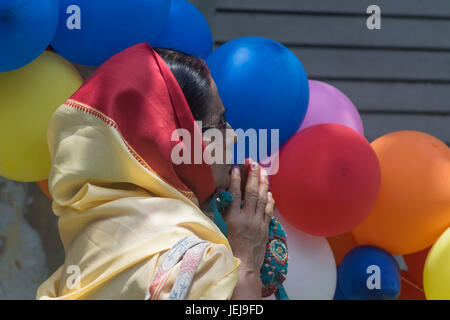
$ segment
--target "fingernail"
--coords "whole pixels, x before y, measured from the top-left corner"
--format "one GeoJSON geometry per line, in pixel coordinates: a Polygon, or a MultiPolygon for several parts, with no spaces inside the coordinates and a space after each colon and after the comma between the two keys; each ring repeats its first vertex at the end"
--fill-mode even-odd
{"type": "Polygon", "coordinates": [[[251,165],[251,170],[257,170],[258,168],[258,163],[257,162],[253,162],[251,165]]]}
{"type": "Polygon", "coordinates": [[[268,173],[266,169],[262,168],[261,167],[260,173],[261,171],[261,176],[263,177],[267,177],[268,175],[268,173]]]}
{"type": "Polygon", "coordinates": [[[239,169],[237,166],[235,166],[232,171],[233,175],[237,175],[235,176],[239,175],[240,170],[239,169]]]}

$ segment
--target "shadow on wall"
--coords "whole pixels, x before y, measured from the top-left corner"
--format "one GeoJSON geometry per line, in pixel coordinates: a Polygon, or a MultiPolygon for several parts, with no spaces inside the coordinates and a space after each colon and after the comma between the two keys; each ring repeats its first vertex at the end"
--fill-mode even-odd
{"type": "Polygon", "coordinates": [[[64,262],[64,252],[57,229],[57,217],[52,213],[51,202],[35,183],[23,183],[11,181],[0,177],[0,299],[35,299],[36,292],[39,285],[49,277],[64,262]]]}

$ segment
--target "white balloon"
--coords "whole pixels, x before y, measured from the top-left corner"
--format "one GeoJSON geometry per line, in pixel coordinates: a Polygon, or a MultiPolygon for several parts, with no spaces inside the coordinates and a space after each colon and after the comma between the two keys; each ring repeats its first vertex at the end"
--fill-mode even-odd
{"type": "Polygon", "coordinates": [[[337,279],[336,265],[333,253],[325,237],[318,237],[307,234],[295,228],[287,222],[276,209],[274,215],[283,227],[287,235],[288,253],[288,272],[287,277],[283,284],[288,295],[291,300],[333,300],[337,279]]]}

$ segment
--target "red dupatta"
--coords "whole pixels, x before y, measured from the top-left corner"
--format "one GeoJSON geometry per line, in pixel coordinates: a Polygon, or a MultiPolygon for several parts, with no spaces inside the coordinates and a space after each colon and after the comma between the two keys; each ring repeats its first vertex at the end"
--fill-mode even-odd
{"type": "MultiPolygon", "coordinates": [[[[171,71],[160,56],[147,43],[142,43],[133,46],[113,56],[104,63],[69,100],[66,105],[79,109],[89,106],[90,113],[98,111],[97,117],[103,117],[109,125],[114,125],[125,141],[134,157],[143,165],[191,199],[195,196],[201,205],[214,192],[215,188],[211,167],[202,160],[202,164],[194,164],[194,143],[191,143],[191,164],[185,164],[175,165],[171,159],[172,149],[181,141],[171,141],[172,133],[177,129],[184,129],[188,131],[193,139],[194,134],[201,135],[183,93],[171,71]],[[108,123],[110,117],[114,123],[108,123]]],[[[202,143],[202,151],[206,147],[202,143]]]]}

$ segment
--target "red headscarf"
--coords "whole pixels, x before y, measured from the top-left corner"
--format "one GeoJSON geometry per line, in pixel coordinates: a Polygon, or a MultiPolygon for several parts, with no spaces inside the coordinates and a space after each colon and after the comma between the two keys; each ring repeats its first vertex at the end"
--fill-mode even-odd
{"type": "Polygon", "coordinates": [[[123,138],[137,154],[132,153],[135,158],[155,172],[168,183],[185,194],[192,191],[201,205],[214,191],[215,187],[211,167],[202,161],[202,164],[194,164],[194,134],[202,136],[183,93],[171,71],[160,56],[147,43],[141,43],[133,46],[113,56],[102,65],[70,99],[72,102],[89,105],[111,119],[116,123],[123,138]],[[172,150],[180,141],[171,141],[171,136],[175,129],[186,129],[192,137],[191,150],[191,164],[184,164],[176,165],[172,162],[171,155],[172,150]]]}

